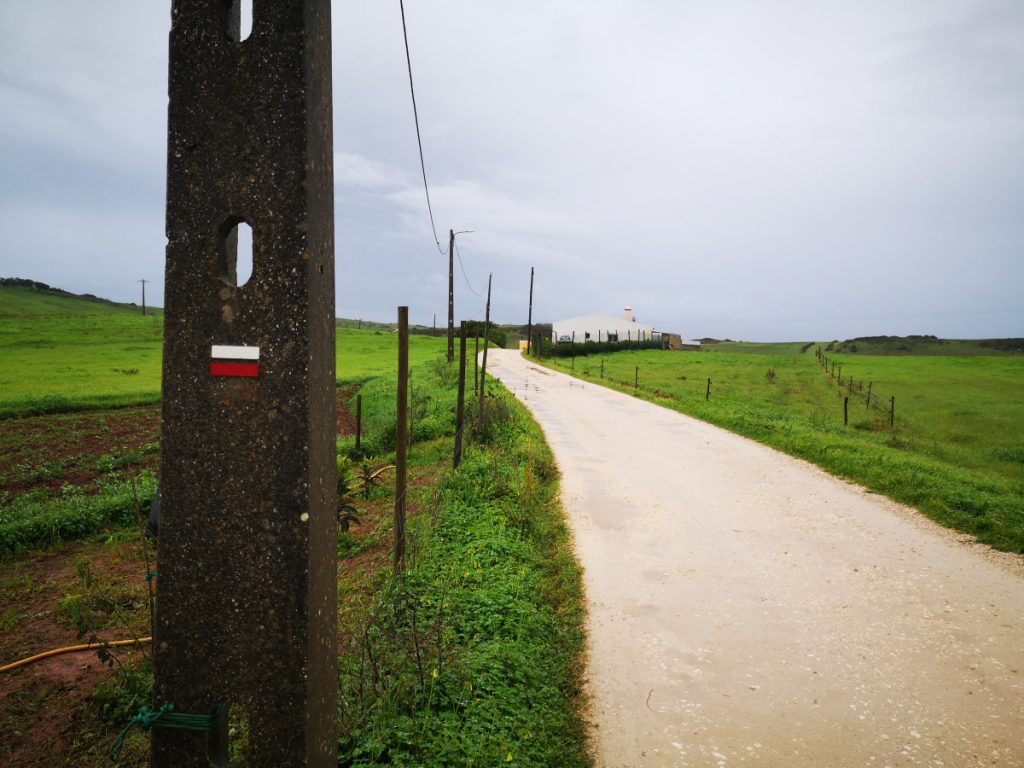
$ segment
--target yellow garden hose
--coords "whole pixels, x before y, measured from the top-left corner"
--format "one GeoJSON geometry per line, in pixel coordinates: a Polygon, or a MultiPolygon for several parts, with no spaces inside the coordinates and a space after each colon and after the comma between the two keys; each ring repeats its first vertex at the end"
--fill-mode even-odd
{"type": "Polygon", "coordinates": [[[145,637],[137,639],[104,642],[100,642],[70,646],[47,651],[0,667],[0,673],[13,670],[45,658],[66,653],[94,650],[105,647],[117,647],[146,644],[152,642],[152,637],[145,637]]]}

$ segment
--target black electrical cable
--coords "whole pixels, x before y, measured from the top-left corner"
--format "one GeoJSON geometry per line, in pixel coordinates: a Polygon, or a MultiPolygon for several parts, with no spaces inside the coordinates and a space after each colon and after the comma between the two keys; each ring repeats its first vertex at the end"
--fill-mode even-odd
{"type": "Polygon", "coordinates": [[[419,124],[417,107],[413,83],[413,78],[404,7],[404,1],[400,0],[400,7],[407,64],[417,139],[422,174],[429,216],[436,247],[441,254],[446,254],[440,244],[435,225],[430,198],[419,124]]]}

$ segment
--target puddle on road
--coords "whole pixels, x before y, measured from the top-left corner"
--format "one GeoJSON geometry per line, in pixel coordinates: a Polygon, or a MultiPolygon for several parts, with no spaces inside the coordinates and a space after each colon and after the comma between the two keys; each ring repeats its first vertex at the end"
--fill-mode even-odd
{"type": "Polygon", "coordinates": [[[623,499],[610,496],[591,486],[586,490],[582,505],[587,514],[598,527],[607,530],[623,530],[636,516],[638,512],[636,505],[623,499]]]}

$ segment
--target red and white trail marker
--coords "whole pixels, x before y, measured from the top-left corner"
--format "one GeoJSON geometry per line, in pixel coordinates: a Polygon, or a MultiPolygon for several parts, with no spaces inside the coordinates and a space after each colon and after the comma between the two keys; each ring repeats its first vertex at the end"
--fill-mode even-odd
{"type": "Polygon", "coordinates": [[[259,367],[260,347],[254,346],[212,345],[210,370],[211,376],[226,377],[259,377],[259,367]]]}

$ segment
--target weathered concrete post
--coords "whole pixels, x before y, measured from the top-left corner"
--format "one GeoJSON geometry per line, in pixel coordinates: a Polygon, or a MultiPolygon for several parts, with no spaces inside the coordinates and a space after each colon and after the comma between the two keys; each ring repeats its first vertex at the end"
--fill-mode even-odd
{"type": "MultiPolygon", "coordinates": [[[[175,713],[212,714],[222,705],[248,723],[247,767],[336,765],[336,547],[334,425],[334,271],[330,0],[256,2],[251,37],[240,43],[238,0],[173,0],[170,37],[166,273],[158,602],[155,632],[155,706],[173,705],[175,713]],[[235,228],[245,221],[253,230],[253,277],[237,286],[235,228]]],[[[152,764],[156,768],[226,766],[227,715],[208,733],[154,726],[152,764]]]]}

